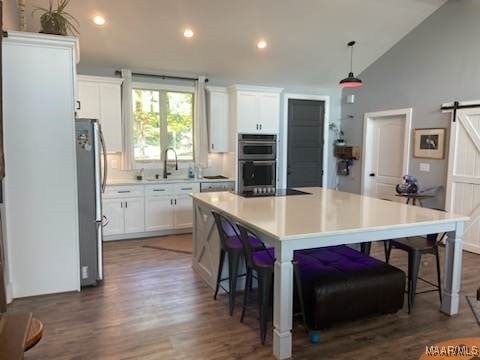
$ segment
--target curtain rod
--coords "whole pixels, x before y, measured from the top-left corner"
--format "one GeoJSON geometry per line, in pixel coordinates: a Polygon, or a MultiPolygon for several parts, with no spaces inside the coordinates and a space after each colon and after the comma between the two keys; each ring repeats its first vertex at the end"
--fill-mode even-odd
{"type": "MultiPolygon", "coordinates": [[[[193,81],[197,81],[198,79],[199,78],[184,77],[178,76],[162,75],[156,74],[136,73],[132,73],[133,76],[155,77],[157,77],[163,79],[163,80],[168,79],[180,80],[193,81]]],[[[117,70],[116,72],[115,70],[115,75],[121,75],[121,71],[117,70]]],[[[206,82],[210,81],[207,79],[205,79],[205,83],[206,82]]]]}

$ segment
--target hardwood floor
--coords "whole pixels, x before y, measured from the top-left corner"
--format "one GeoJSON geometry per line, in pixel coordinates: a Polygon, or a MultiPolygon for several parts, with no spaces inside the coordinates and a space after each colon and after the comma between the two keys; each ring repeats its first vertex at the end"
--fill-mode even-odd
{"type": "MultiPolygon", "coordinates": [[[[228,314],[225,296],[212,300],[213,293],[192,270],[190,255],[152,249],[142,247],[144,240],[105,243],[105,280],[102,286],[86,289],[80,293],[69,293],[16,300],[8,309],[13,312],[32,311],[45,325],[44,339],[25,355],[26,359],[192,359],[271,359],[271,333],[265,347],[259,341],[256,307],[252,307],[247,313],[245,324],[239,322],[239,306],[232,318],[228,314]]],[[[321,342],[317,345],[310,344],[308,337],[298,326],[294,330],[293,359],[402,359],[418,359],[427,344],[458,337],[479,336],[480,331],[462,295],[472,294],[480,284],[480,256],[465,253],[461,307],[461,313],[454,317],[445,316],[438,311],[439,301],[436,293],[418,295],[413,313],[409,315],[403,310],[394,315],[373,318],[342,324],[321,333],[321,342]]],[[[395,250],[392,254],[392,263],[406,270],[406,254],[395,250]]],[[[422,266],[422,275],[434,281],[433,257],[422,266]]],[[[383,260],[383,250],[376,244],[373,251],[383,260]]]]}

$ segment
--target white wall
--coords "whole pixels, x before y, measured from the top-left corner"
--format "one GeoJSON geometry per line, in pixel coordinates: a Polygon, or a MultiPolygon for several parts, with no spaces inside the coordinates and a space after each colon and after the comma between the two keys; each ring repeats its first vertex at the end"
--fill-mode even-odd
{"type": "MultiPolygon", "coordinates": [[[[400,41],[391,49],[358,76],[364,81],[364,86],[356,90],[344,90],[343,96],[352,93],[356,94],[356,103],[351,105],[342,104],[343,119],[352,114],[354,118],[343,121],[347,142],[357,145],[362,145],[363,137],[363,114],[369,112],[413,107],[412,128],[427,128],[436,127],[449,129],[451,115],[440,111],[441,104],[457,100],[480,100],[480,48],[477,43],[480,36],[480,0],[463,0],[459,1],[449,1],[400,41]]],[[[445,185],[448,161],[447,154],[443,160],[419,159],[413,158],[412,146],[409,173],[417,177],[423,187],[445,185]],[[419,172],[419,163],[430,163],[430,172],[419,172]]],[[[356,162],[351,177],[340,177],[341,189],[352,192],[360,192],[361,160],[356,162]]],[[[444,197],[442,193],[435,201],[426,201],[425,204],[434,207],[444,207],[444,197]]]]}

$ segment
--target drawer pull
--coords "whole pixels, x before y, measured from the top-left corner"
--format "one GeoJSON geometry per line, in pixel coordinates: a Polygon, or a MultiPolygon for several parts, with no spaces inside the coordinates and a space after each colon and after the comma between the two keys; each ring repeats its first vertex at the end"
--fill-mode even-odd
{"type": "Polygon", "coordinates": [[[181,188],[181,190],[193,190],[191,187],[189,188],[181,188]]]}
{"type": "Polygon", "coordinates": [[[117,191],[117,193],[129,193],[132,191],[128,190],[120,190],[122,191],[117,191]]]}
{"type": "Polygon", "coordinates": [[[165,189],[153,189],[154,192],[161,192],[165,191],[165,189]]]}

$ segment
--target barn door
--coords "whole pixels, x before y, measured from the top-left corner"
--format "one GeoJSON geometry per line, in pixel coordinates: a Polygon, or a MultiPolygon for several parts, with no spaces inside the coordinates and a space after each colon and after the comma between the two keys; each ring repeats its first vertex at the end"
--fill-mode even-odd
{"type": "Polygon", "coordinates": [[[447,181],[447,192],[446,207],[447,211],[462,215],[466,215],[470,217],[470,221],[465,224],[464,245],[465,250],[480,254],[480,108],[459,109],[456,118],[452,123],[450,137],[448,174],[447,181]]]}

